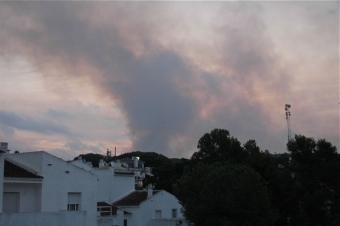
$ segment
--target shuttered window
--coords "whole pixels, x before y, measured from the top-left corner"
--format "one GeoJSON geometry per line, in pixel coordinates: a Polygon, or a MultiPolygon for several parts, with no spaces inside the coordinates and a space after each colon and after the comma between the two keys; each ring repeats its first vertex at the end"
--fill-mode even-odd
{"type": "Polygon", "coordinates": [[[69,192],[68,195],[68,201],[67,210],[72,211],[78,211],[80,210],[81,202],[81,193],[79,193],[69,192]]]}

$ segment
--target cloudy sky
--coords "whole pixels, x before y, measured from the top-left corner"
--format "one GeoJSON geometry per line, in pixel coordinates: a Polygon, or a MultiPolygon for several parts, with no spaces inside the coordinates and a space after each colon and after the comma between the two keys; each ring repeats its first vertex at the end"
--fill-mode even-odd
{"type": "Polygon", "coordinates": [[[23,152],[44,150],[64,159],[71,159],[82,153],[104,153],[108,147],[111,151],[117,146],[117,154],[136,150],[156,152],[171,157],[190,157],[195,150],[200,137],[215,128],[224,128],[243,143],[254,138],[262,150],[280,153],[286,152],[287,132],[284,106],[287,102],[292,105],[291,125],[293,134],[301,134],[318,139],[324,137],[339,148],[339,2],[141,2],[0,2],[0,141],[9,142],[9,149],[23,152]]]}

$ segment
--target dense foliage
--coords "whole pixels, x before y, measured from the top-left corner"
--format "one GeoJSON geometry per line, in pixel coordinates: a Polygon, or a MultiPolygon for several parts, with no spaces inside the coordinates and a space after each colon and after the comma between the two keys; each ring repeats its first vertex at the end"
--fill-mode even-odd
{"type": "Polygon", "coordinates": [[[197,226],[214,225],[223,225],[227,226],[236,225],[256,225],[260,226],[267,225],[272,225],[275,215],[271,206],[270,197],[269,193],[264,182],[259,174],[249,167],[237,164],[223,163],[205,164],[199,163],[183,175],[175,185],[175,192],[184,208],[184,213],[188,219],[197,226]]]}
{"type": "Polygon", "coordinates": [[[209,133],[206,133],[199,141],[197,146],[198,150],[194,154],[185,168],[183,176],[175,184],[175,192],[183,206],[183,211],[186,217],[197,226],[202,225],[273,225],[279,226],[340,225],[340,157],[333,145],[324,139],[316,141],[312,138],[308,138],[298,135],[287,144],[288,153],[275,155],[261,151],[254,140],[250,140],[243,145],[226,130],[222,129],[215,129],[209,133]],[[260,214],[248,215],[244,212],[249,207],[236,208],[236,206],[244,202],[245,198],[256,206],[258,202],[254,201],[258,197],[270,201],[261,204],[266,206],[267,218],[262,218],[260,214]],[[227,179],[237,167],[251,170],[257,173],[253,182],[248,176],[243,179],[243,174],[235,171],[239,179],[242,183],[242,189],[235,189],[241,182],[227,179]],[[258,194],[247,192],[246,188],[251,188],[254,184],[264,186],[263,191],[258,194]],[[240,216],[245,216],[242,220],[238,221],[240,216]],[[228,173],[224,167],[229,168],[228,173]],[[230,181],[224,184],[224,180],[230,181]]]}

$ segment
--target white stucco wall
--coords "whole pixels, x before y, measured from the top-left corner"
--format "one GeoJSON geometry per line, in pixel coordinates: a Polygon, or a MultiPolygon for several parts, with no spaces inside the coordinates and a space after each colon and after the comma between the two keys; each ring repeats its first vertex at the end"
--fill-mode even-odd
{"type": "Polygon", "coordinates": [[[4,155],[6,154],[0,154],[0,213],[2,213],[2,209],[3,197],[3,189],[4,173],[4,155]]]}
{"type": "Polygon", "coordinates": [[[97,200],[97,176],[54,156],[44,152],[33,152],[29,153],[23,153],[10,155],[14,160],[35,169],[37,171],[41,172],[40,175],[44,177],[42,184],[41,195],[41,212],[55,212],[67,210],[68,198],[68,192],[74,192],[81,193],[81,198],[80,211],[87,211],[87,222],[89,226],[96,225],[97,207],[96,208],[97,200]]]}
{"type": "Polygon", "coordinates": [[[135,182],[134,175],[123,175],[115,174],[112,186],[112,202],[117,200],[117,199],[130,193],[134,191],[135,189],[135,182]]]}
{"type": "Polygon", "coordinates": [[[98,186],[97,191],[98,191],[97,195],[98,201],[104,201],[108,203],[112,203],[119,198],[130,193],[135,190],[135,182],[134,175],[120,175],[114,174],[114,168],[110,167],[103,169],[94,168],[92,169],[92,173],[98,176],[98,186]]]}
{"type": "Polygon", "coordinates": [[[40,213],[42,212],[30,213],[24,213],[2,214],[0,216],[0,226],[58,226],[80,226],[87,225],[87,212],[73,212],[65,211],[63,212],[54,212],[50,213],[48,212],[40,213]]]}
{"type": "Polygon", "coordinates": [[[113,222],[114,220],[112,216],[105,216],[101,217],[97,217],[97,226],[110,226],[114,225],[113,222]]]}
{"type": "Polygon", "coordinates": [[[161,191],[141,203],[139,207],[122,207],[126,210],[132,213],[132,217],[128,222],[128,226],[149,226],[151,223],[151,219],[155,219],[155,210],[162,210],[162,219],[172,219],[172,209],[177,209],[177,219],[181,219],[184,223],[184,218],[180,210],[181,210],[182,206],[178,202],[177,198],[171,194],[165,191],[161,191]]]}
{"type": "Polygon", "coordinates": [[[98,181],[97,186],[98,184],[97,191],[97,201],[103,201],[108,203],[112,203],[112,197],[111,193],[113,182],[113,170],[112,168],[104,169],[93,168],[92,171],[98,177],[98,181]]]}
{"type": "Polygon", "coordinates": [[[80,158],[80,160],[78,159],[76,160],[70,162],[70,163],[89,172],[93,171],[92,170],[92,166],[91,168],[88,164],[84,163],[80,158]]]}
{"type": "Polygon", "coordinates": [[[157,210],[161,210],[162,212],[162,218],[168,219],[172,219],[172,209],[177,209],[177,218],[183,218],[181,211],[180,211],[182,207],[179,203],[178,199],[173,195],[163,190],[159,192],[150,198],[148,199],[140,205],[141,207],[142,215],[145,216],[149,216],[149,218],[154,219],[155,219],[155,211],[157,210]]]}
{"type": "Polygon", "coordinates": [[[42,185],[38,183],[37,184],[21,183],[4,183],[3,190],[3,192],[18,192],[19,194],[19,212],[40,212],[41,210],[41,187],[42,185]]]}

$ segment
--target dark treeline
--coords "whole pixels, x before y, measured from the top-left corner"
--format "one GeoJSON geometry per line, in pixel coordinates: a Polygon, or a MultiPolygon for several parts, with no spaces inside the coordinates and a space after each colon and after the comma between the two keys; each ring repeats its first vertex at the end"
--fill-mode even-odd
{"type": "Polygon", "coordinates": [[[340,225],[340,157],[333,145],[324,139],[316,141],[301,135],[296,135],[294,139],[288,142],[287,147],[288,153],[275,155],[261,151],[254,140],[250,140],[243,145],[226,130],[222,129],[216,129],[206,134],[199,140],[197,147],[198,151],[194,153],[185,167],[183,175],[180,179],[174,182],[174,193],[183,205],[185,217],[197,226],[210,225],[243,225],[312,226],[340,225]]]}

